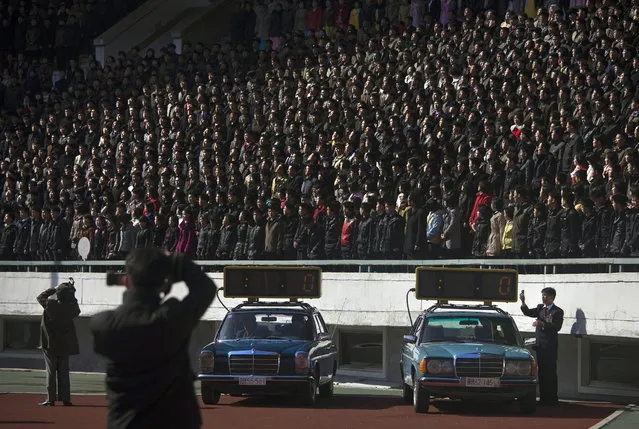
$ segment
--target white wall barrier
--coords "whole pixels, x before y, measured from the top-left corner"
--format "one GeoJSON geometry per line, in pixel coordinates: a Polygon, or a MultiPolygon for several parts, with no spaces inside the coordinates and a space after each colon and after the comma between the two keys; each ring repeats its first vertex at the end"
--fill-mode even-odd
{"type": "MultiPolygon", "coordinates": [[[[639,338],[639,308],[636,304],[639,300],[639,274],[635,272],[622,273],[533,275],[519,274],[519,290],[525,290],[528,303],[532,305],[540,302],[540,292],[543,287],[552,286],[557,290],[556,303],[565,310],[565,321],[561,333],[632,338],[639,338]]],[[[409,323],[406,307],[406,292],[415,285],[415,275],[399,273],[348,273],[324,272],[323,277],[323,296],[319,299],[308,301],[321,311],[328,324],[342,326],[408,327],[409,323]]],[[[44,289],[67,280],[70,274],[75,278],[78,299],[84,317],[115,307],[120,304],[123,287],[106,287],[104,273],[90,273],[0,272],[0,316],[39,316],[42,310],[36,301],[37,295],[44,289]]],[[[513,315],[521,331],[533,332],[532,320],[521,315],[518,303],[504,303],[499,306],[513,315]]],[[[220,321],[226,311],[217,299],[204,316],[204,320],[220,321]]],[[[418,301],[411,292],[408,301],[413,317],[435,303],[431,301],[418,301]]],[[[188,292],[183,283],[174,285],[171,295],[180,298],[188,292]]],[[[228,308],[238,304],[243,300],[221,298],[228,308]]],[[[221,286],[223,273],[210,273],[211,277],[221,286]]]]}

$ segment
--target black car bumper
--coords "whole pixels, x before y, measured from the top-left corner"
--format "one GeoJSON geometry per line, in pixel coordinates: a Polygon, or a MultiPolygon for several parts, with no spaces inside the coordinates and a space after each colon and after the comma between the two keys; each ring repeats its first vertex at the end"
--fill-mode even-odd
{"type": "Polygon", "coordinates": [[[246,376],[203,374],[199,374],[198,379],[209,388],[224,394],[241,395],[239,394],[256,395],[294,395],[308,391],[309,383],[314,379],[310,375],[288,376],[268,376],[264,377],[254,376],[246,376]],[[265,384],[243,384],[246,383],[255,383],[255,381],[265,384]]]}
{"type": "Polygon", "coordinates": [[[499,380],[499,385],[495,387],[467,387],[464,378],[452,377],[445,378],[439,377],[420,377],[419,382],[426,393],[432,396],[443,397],[448,397],[454,399],[465,399],[495,401],[501,401],[517,399],[530,395],[536,395],[536,391],[537,383],[535,378],[515,379],[504,378],[499,380]]]}

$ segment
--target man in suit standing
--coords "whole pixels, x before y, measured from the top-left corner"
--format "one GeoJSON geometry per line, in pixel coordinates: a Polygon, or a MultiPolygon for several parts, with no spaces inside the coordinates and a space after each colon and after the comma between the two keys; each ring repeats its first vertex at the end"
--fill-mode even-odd
{"type": "Polygon", "coordinates": [[[558,334],[562,327],[564,314],[563,310],[554,304],[556,293],[555,288],[547,287],[542,290],[542,304],[537,305],[536,307],[531,309],[526,305],[525,300],[524,292],[520,292],[521,308],[524,315],[536,318],[532,325],[536,327],[536,349],[539,373],[540,404],[544,405],[553,406],[557,404],[558,400],[557,391],[558,387],[557,376],[558,334]]]}
{"type": "Polygon", "coordinates": [[[44,353],[47,376],[47,399],[39,405],[44,406],[54,406],[56,400],[61,401],[64,406],[71,406],[70,393],[69,364],[69,356],[79,354],[79,346],[73,319],[81,313],[75,295],[75,289],[71,281],[43,291],[37,298],[38,303],[44,308],[41,324],[40,346],[44,353]]]}

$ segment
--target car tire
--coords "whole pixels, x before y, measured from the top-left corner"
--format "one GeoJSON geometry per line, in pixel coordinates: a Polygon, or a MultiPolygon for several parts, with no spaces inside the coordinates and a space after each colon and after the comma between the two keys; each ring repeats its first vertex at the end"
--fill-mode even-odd
{"type": "Polygon", "coordinates": [[[317,396],[317,384],[314,378],[308,383],[306,392],[302,396],[302,401],[304,405],[309,406],[314,406],[316,402],[317,396]]]}
{"type": "Polygon", "coordinates": [[[411,404],[413,401],[413,390],[409,384],[403,383],[402,394],[403,402],[406,404],[411,404]]]}
{"type": "Polygon", "coordinates": [[[420,385],[417,379],[414,381],[413,392],[413,403],[414,409],[416,413],[427,413],[429,409],[430,404],[430,400],[429,396],[420,385]]]}
{"type": "Polygon", "coordinates": [[[319,386],[319,396],[322,398],[326,398],[328,399],[332,397],[334,392],[334,382],[332,378],[329,382],[319,386]]]}
{"type": "Polygon", "coordinates": [[[201,383],[201,395],[203,404],[212,405],[218,404],[221,396],[220,392],[215,390],[210,386],[205,383],[201,383]]]}
{"type": "Polygon", "coordinates": [[[536,393],[532,393],[528,395],[523,397],[518,400],[520,408],[520,412],[523,414],[535,414],[537,405],[536,398],[536,393]]]}

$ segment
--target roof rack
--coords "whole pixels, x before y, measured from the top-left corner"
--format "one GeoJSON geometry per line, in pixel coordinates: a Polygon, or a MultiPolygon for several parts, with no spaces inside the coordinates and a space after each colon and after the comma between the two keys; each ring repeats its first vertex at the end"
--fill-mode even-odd
{"type": "Polygon", "coordinates": [[[234,311],[247,307],[299,307],[307,311],[313,311],[313,307],[307,303],[295,301],[277,302],[250,301],[249,301],[243,303],[238,305],[231,310],[234,311]]]}
{"type": "Polygon", "coordinates": [[[486,304],[476,304],[478,305],[461,304],[437,303],[424,311],[424,313],[432,313],[438,309],[451,309],[462,310],[485,311],[495,311],[499,313],[505,315],[509,314],[503,310],[496,305],[486,304]]]}

